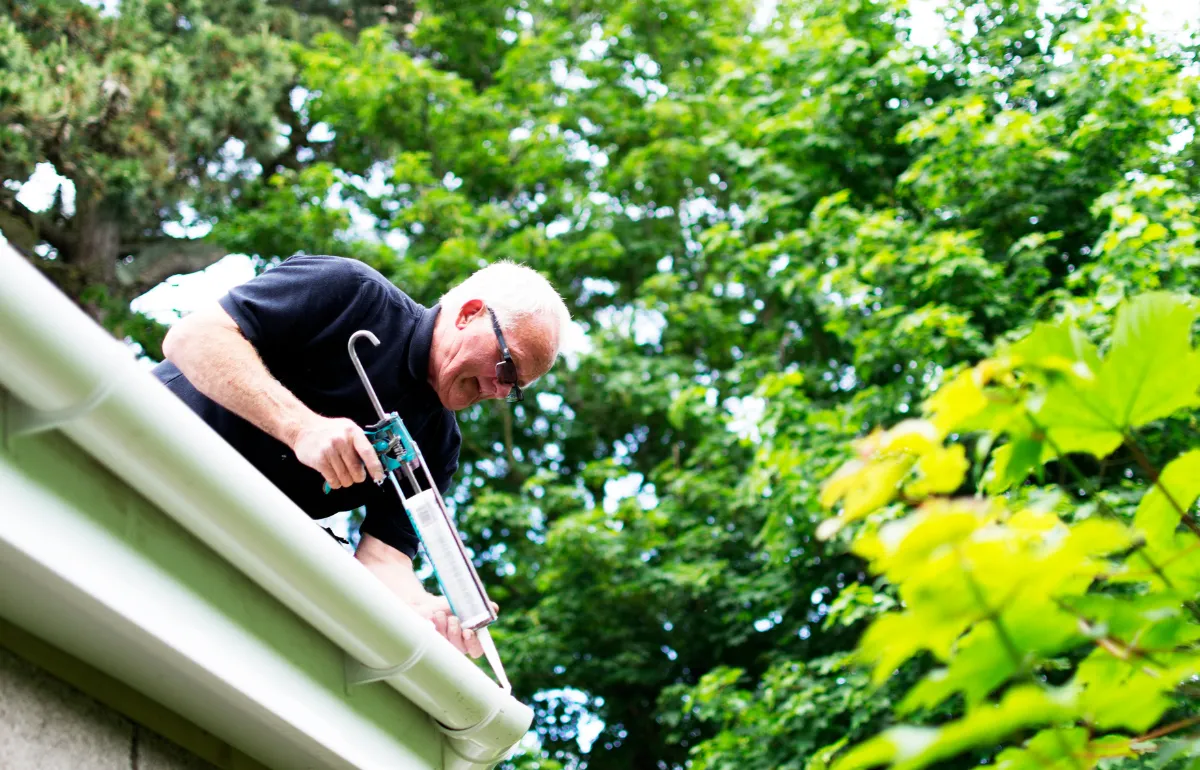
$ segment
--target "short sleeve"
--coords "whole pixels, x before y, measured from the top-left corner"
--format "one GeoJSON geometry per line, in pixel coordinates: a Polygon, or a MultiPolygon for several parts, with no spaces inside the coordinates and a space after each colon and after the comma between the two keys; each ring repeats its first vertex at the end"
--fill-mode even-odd
{"type": "Polygon", "coordinates": [[[344,258],[303,256],[291,258],[251,280],[233,289],[219,301],[222,307],[233,318],[246,338],[261,352],[299,348],[331,329],[352,321],[367,310],[364,305],[372,285],[363,275],[356,262],[344,258]]]}
{"type": "Polygon", "coordinates": [[[360,534],[367,534],[400,551],[410,558],[414,558],[418,550],[419,540],[404,508],[390,483],[379,486],[366,504],[366,516],[360,528],[360,534]]]}

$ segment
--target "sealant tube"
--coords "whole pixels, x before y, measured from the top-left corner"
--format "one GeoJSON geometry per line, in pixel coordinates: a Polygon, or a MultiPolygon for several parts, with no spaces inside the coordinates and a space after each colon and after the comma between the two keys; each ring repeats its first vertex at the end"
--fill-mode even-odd
{"type": "Polygon", "coordinates": [[[447,512],[442,507],[434,491],[430,488],[403,500],[421,540],[442,590],[463,628],[474,630],[479,639],[486,658],[502,688],[507,692],[512,691],[495,645],[486,626],[495,619],[489,600],[464,550],[447,512]]]}
{"type": "Polygon", "coordinates": [[[462,549],[457,535],[453,530],[447,514],[442,511],[432,490],[425,490],[404,501],[432,564],[439,583],[455,614],[464,628],[475,629],[494,619],[487,597],[478,584],[471,565],[462,549]]]}

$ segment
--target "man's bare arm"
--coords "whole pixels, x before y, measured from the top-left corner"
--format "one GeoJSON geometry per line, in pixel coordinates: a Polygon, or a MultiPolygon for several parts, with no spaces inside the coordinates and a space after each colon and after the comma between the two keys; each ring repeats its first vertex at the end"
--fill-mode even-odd
{"type": "Polygon", "coordinates": [[[324,417],[312,411],[270,374],[254,347],[242,334],[235,321],[217,304],[190,314],[172,326],[163,342],[164,354],[200,392],[287,445],[302,463],[319,471],[333,489],[365,481],[364,463],[374,479],[382,478],[382,468],[362,429],[349,419],[324,417]]]}

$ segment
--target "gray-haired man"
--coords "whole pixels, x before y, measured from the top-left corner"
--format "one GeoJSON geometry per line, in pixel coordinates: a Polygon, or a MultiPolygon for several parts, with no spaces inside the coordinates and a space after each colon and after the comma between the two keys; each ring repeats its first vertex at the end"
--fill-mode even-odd
{"type": "Polygon", "coordinates": [[[474,634],[461,628],[444,599],[426,593],[412,570],[418,541],[394,490],[362,481],[381,478],[382,467],[360,427],[378,419],[345,351],[348,338],[358,329],[370,329],[383,344],[362,354],[362,362],[385,407],[399,413],[419,445],[439,488],[445,492],[457,468],[461,436],[453,412],[490,398],[520,399],[521,391],[553,365],[570,316],[564,303],[548,282],[533,270],[506,262],[485,267],[451,290],[431,309],[416,303],[375,270],[358,261],[329,256],[297,256],[234,289],[215,305],[192,314],[172,326],[163,344],[166,360],[154,370],[158,377],[313,519],[362,506],[368,509],[356,557],[459,649],[476,657],[483,653],[474,634]],[[334,490],[323,495],[323,480],[334,490]]]}

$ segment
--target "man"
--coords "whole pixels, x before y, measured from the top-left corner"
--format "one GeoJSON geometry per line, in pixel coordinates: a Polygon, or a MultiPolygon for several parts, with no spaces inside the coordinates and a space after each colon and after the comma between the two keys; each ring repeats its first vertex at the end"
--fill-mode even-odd
{"type": "Polygon", "coordinates": [[[380,463],[361,427],[378,419],[347,353],[347,339],[360,328],[372,331],[382,344],[359,346],[359,357],[385,409],[398,412],[415,439],[440,490],[444,493],[457,469],[461,436],[453,413],[485,399],[521,400],[521,390],[551,368],[570,317],[565,304],[548,282],[533,270],[508,262],[482,268],[446,294],[432,309],[419,305],[373,269],[355,260],[324,256],[296,256],[229,292],[215,305],[190,314],[171,328],[162,345],[166,360],[154,369],[156,376],[315,520],[364,505],[367,511],[355,557],[459,649],[477,658],[483,652],[473,632],[462,629],[445,599],[427,594],[412,571],[418,540],[393,488],[366,481],[384,478],[380,463]],[[323,494],[323,481],[333,489],[323,494]]]}

